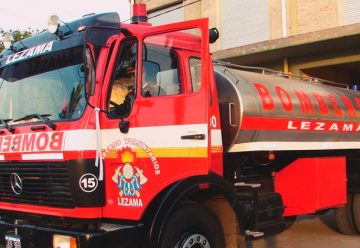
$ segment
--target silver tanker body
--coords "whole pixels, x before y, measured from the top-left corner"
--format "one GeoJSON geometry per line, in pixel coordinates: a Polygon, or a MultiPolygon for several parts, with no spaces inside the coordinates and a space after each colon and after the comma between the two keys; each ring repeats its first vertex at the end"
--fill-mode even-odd
{"type": "Polygon", "coordinates": [[[295,150],[356,149],[360,148],[360,93],[352,90],[285,78],[278,76],[268,75],[233,69],[223,66],[215,65],[215,70],[220,108],[224,151],[230,152],[295,150]]]}

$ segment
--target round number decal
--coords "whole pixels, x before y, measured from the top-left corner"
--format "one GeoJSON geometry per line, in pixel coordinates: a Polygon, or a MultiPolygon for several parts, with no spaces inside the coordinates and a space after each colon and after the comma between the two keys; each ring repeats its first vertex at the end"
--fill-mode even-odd
{"type": "Polygon", "coordinates": [[[215,116],[212,116],[211,119],[211,124],[213,128],[216,128],[217,124],[217,121],[215,116]]]}
{"type": "Polygon", "coordinates": [[[79,181],[79,185],[82,191],[89,193],[94,191],[97,188],[98,184],[98,180],[95,175],[91,174],[92,173],[87,173],[82,176],[79,181]]]}

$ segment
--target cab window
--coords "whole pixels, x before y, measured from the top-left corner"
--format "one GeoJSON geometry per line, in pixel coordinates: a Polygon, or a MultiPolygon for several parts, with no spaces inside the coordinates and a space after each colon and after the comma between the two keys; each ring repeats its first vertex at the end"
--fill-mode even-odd
{"type": "Polygon", "coordinates": [[[176,95],[181,93],[181,87],[179,75],[179,58],[176,52],[172,50],[172,48],[165,45],[160,44],[156,44],[157,37],[151,36],[144,40],[143,54],[142,71],[142,96],[147,97],[165,96],[172,95],[176,95]]]}
{"type": "Polygon", "coordinates": [[[133,39],[123,40],[121,45],[119,55],[115,67],[109,94],[108,109],[110,113],[111,117],[120,117],[129,116],[135,96],[136,86],[136,77],[135,73],[136,69],[137,43],[137,41],[133,39]]]}
{"type": "Polygon", "coordinates": [[[200,58],[194,57],[190,57],[189,60],[189,66],[190,74],[191,78],[192,92],[197,92],[200,90],[201,86],[201,62],[200,58]]]}

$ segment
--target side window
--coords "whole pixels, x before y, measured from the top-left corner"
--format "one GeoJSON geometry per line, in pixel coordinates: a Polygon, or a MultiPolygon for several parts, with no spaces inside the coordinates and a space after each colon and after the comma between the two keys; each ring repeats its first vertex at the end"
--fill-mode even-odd
{"type": "Polygon", "coordinates": [[[144,46],[142,72],[142,95],[145,97],[164,96],[169,95],[176,95],[181,93],[181,90],[179,74],[179,59],[177,53],[169,46],[159,44],[158,39],[161,35],[145,38],[144,42],[144,46]]]}
{"type": "Polygon", "coordinates": [[[200,58],[192,57],[190,57],[189,60],[189,67],[191,79],[192,86],[192,90],[193,92],[197,92],[200,90],[201,86],[201,62],[200,58]]]}
{"type": "Polygon", "coordinates": [[[111,87],[109,95],[108,111],[110,112],[112,116],[118,116],[120,117],[129,115],[135,97],[136,83],[136,77],[135,73],[136,67],[137,45],[137,41],[133,39],[128,40],[124,40],[121,45],[119,55],[114,70],[111,87]]]}

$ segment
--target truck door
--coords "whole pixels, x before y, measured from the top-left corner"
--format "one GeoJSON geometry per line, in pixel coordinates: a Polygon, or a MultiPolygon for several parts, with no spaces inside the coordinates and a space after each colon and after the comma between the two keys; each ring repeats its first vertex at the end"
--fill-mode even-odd
{"type": "Polygon", "coordinates": [[[111,114],[106,115],[102,120],[102,143],[105,148],[103,155],[105,162],[105,171],[108,202],[120,208],[126,208],[126,213],[113,209],[104,211],[104,216],[115,214],[124,218],[140,218],[143,211],[155,196],[170,184],[182,179],[198,175],[206,175],[208,171],[208,130],[209,88],[207,84],[209,72],[208,23],[206,19],[196,20],[156,27],[146,27],[133,36],[124,38],[120,41],[111,77],[104,91],[107,92],[105,107],[111,114]],[[191,51],[201,59],[201,70],[198,70],[200,85],[196,92],[190,87],[191,83],[187,82],[190,69],[185,62],[182,55],[183,51],[191,51]],[[128,133],[120,132],[118,127],[121,122],[127,122],[129,126],[128,133]]]}

